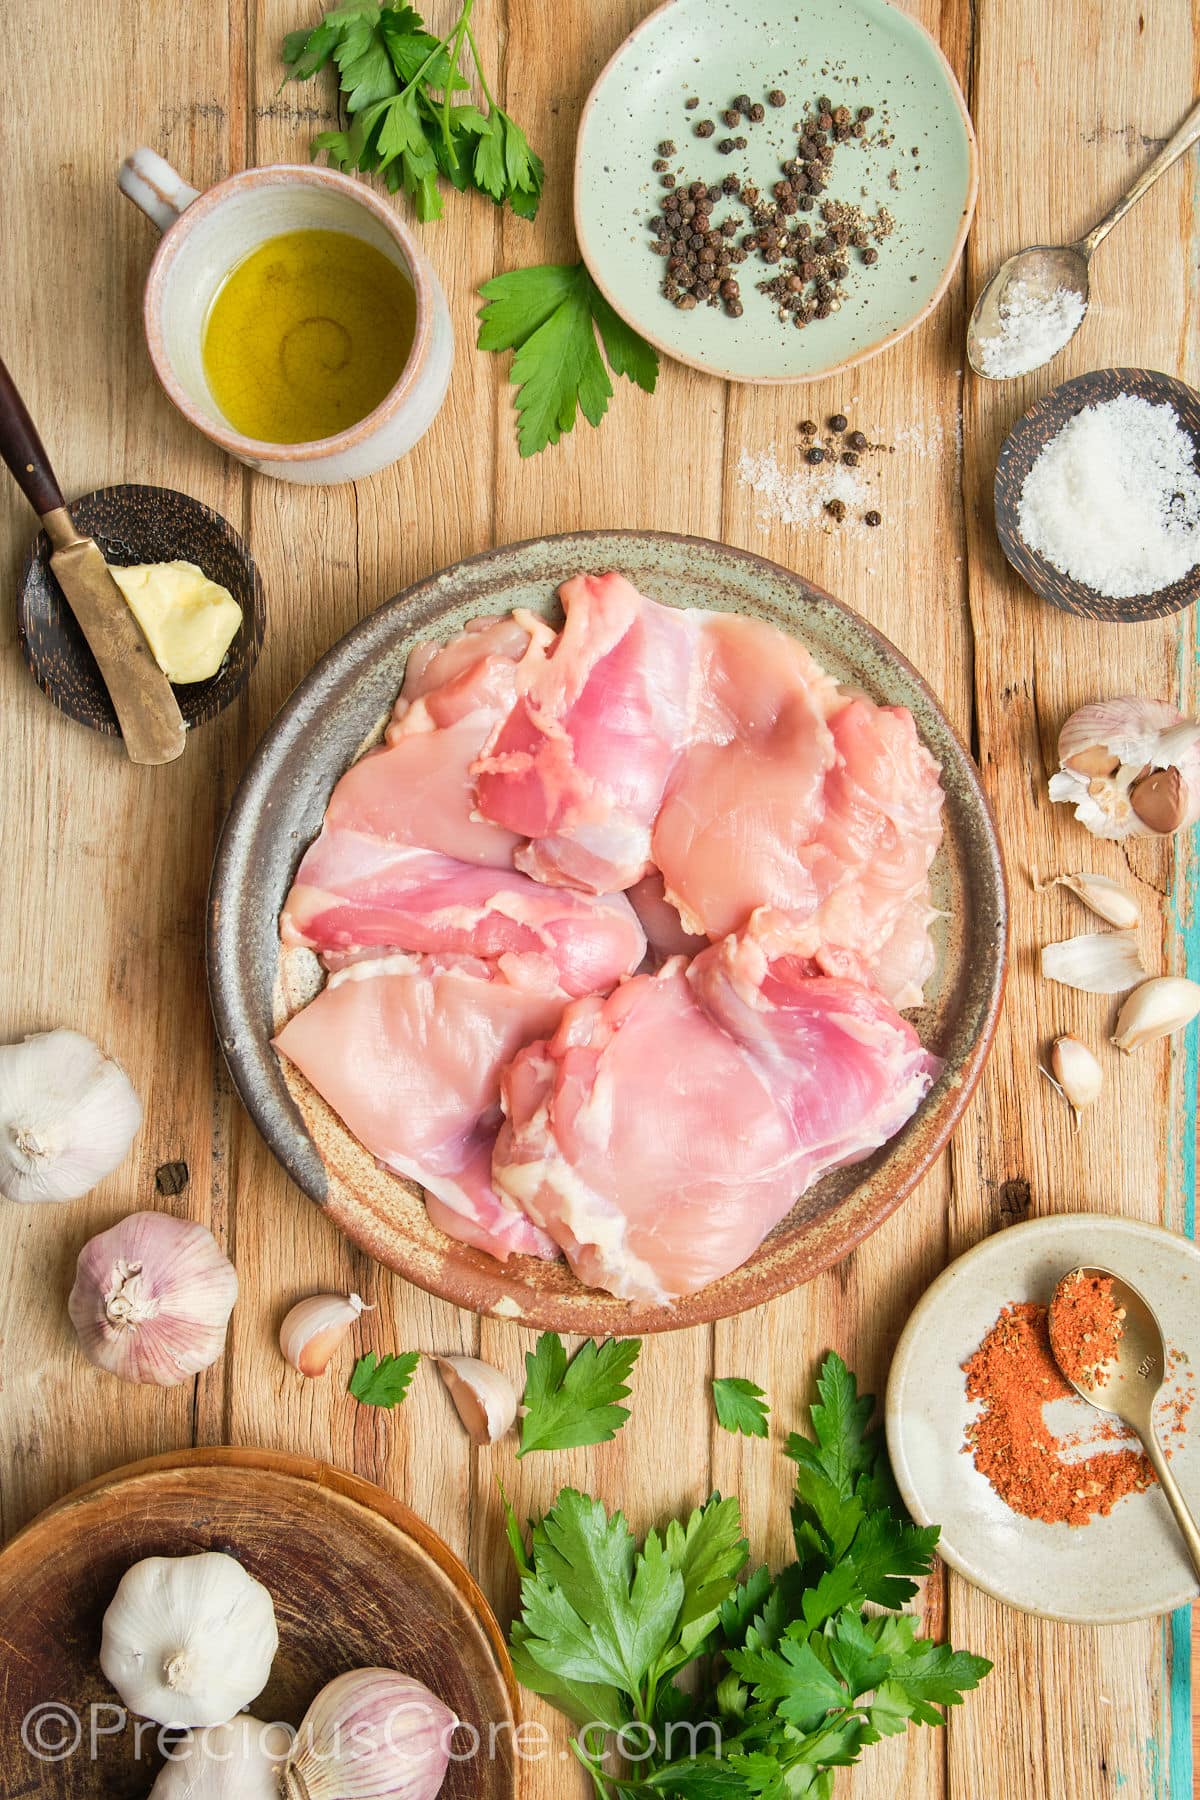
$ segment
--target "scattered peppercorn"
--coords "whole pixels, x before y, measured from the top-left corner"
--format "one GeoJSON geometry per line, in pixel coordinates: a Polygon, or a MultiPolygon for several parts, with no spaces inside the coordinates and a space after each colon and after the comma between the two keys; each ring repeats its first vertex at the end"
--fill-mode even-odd
{"type": "Polygon", "coordinates": [[[746,115],[751,122],[757,123],[761,122],[765,117],[765,107],[760,103],[756,102],[750,106],[746,115]]]}
{"type": "Polygon", "coordinates": [[[800,423],[799,428],[800,433],[806,436],[814,436],[817,430],[817,426],[815,422],[809,419],[805,419],[800,423]]]}
{"type": "Polygon", "coordinates": [[[810,464],[815,465],[823,463],[825,459],[825,451],[819,446],[814,445],[807,450],[806,455],[806,459],[810,464]]]}
{"type": "Polygon", "coordinates": [[[875,527],[881,524],[881,516],[879,512],[875,510],[869,510],[864,515],[864,523],[871,527],[875,527]]]}
{"type": "Polygon", "coordinates": [[[847,417],[840,413],[836,413],[829,418],[828,424],[831,431],[837,433],[841,433],[846,431],[848,423],[847,417]]]}
{"type": "Polygon", "coordinates": [[[772,107],[779,108],[783,107],[786,103],[786,95],[781,89],[773,89],[767,95],[767,101],[772,107]]]}
{"type": "Polygon", "coordinates": [[[665,139],[658,144],[658,155],[664,157],[669,157],[674,155],[676,151],[676,146],[673,140],[669,139],[665,139]]]}
{"type": "Polygon", "coordinates": [[[859,429],[848,433],[847,441],[854,450],[861,451],[867,448],[868,442],[865,434],[859,429]]]}
{"type": "Polygon", "coordinates": [[[846,506],[842,500],[836,498],[824,502],[825,510],[838,522],[843,521],[846,515],[846,506]]]}
{"type": "Polygon", "coordinates": [[[874,109],[869,106],[865,105],[859,107],[857,114],[859,120],[867,120],[874,116],[874,109]]]}
{"type": "Polygon", "coordinates": [[[660,173],[667,171],[669,168],[669,162],[663,158],[656,158],[652,164],[652,168],[655,172],[660,173]]]}
{"type": "Polygon", "coordinates": [[[733,141],[735,149],[746,149],[748,140],[743,136],[738,136],[733,141]]]}
{"type": "Polygon", "coordinates": [[[715,123],[710,119],[704,119],[697,122],[694,128],[695,135],[702,138],[707,138],[713,136],[715,129],[715,123]]]}
{"type": "Polygon", "coordinates": [[[870,266],[875,264],[879,258],[879,254],[876,249],[869,247],[862,251],[861,255],[861,259],[864,264],[870,266]]]}
{"type": "Polygon", "coordinates": [[[718,141],[717,148],[719,154],[726,155],[731,154],[735,146],[732,138],[724,138],[718,141]]]}
{"type": "Polygon", "coordinates": [[[751,101],[749,96],[745,94],[740,94],[735,97],[732,103],[733,107],[742,113],[748,113],[751,106],[751,101]]]}
{"type": "Polygon", "coordinates": [[[698,96],[689,96],[685,101],[685,109],[690,110],[695,110],[699,105],[699,100],[698,96]]]}
{"type": "Polygon", "coordinates": [[[858,455],[852,451],[847,451],[842,454],[841,459],[842,463],[849,467],[857,467],[859,460],[858,455]]]}

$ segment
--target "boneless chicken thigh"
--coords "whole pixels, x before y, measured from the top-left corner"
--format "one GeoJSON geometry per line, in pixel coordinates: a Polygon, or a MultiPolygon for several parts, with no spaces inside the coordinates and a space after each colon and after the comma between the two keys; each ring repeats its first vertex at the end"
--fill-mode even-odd
{"type": "Polygon", "coordinates": [[[275,1046],[297,1068],[381,1165],[424,1186],[432,1219],[450,1235],[484,1249],[504,1261],[513,1251],[552,1258],[557,1248],[527,1217],[498,1198],[489,1173],[499,1118],[500,1071],[524,1045],[556,1027],[566,996],[515,961],[509,974],[476,959],[397,955],[352,965],[332,975],[321,992],[280,1030],[275,1046]]]}

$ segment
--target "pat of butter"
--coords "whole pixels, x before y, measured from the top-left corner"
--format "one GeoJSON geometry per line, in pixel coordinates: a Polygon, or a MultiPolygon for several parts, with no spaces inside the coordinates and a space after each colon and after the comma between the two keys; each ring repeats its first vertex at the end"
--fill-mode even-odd
{"type": "Polygon", "coordinates": [[[111,568],[111,572],[143,632],[158,664],[171,683],[187,684],[207,679],[216,673],[242,623],[242,610],[226,587],[208,579],[198,566],[184,559],[168,562],[111,568]]]}

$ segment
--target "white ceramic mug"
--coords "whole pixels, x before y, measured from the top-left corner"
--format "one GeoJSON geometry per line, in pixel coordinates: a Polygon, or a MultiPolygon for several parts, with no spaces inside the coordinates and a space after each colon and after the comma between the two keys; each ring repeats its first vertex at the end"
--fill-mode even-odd
{"type": "Polygon", "coordinates": [[[157,153],[142,147],[126,160],[119,177],[120,188],[164,234],[146,281],[143,318],[150,355],[162,386],[185,417],[217,444],[256,470],[292,482],[329,484],[372,474],[407,453],[430,426],[445,396],[453,361],[453,332],[446,299],[434,271],[409,230],[386,203],[363,184],[327,168],[285,165],[246,170],[198,194],[157,153]],[[354,426],[329,438],[294,444],[273,444],[243,436],[230,425],[213,399],[202,363],[203,327],[211,302],[230,269],[263,241],[285,232],[317,228],[343,230],[375,246],[411,279],[417,300],[414,344],[398,381],[376,408],[354,426]]]}

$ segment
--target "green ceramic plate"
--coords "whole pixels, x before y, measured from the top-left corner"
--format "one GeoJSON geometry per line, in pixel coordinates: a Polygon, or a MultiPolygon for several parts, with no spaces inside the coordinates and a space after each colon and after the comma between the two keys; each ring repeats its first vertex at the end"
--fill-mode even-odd
{"type": "MultiPolygon", "coordinates": [[[[873,355],[920,323],[940,298],[960,257],[974,210],[977,186],[976,145],[962,93],[942,52],[921,26],[884,0],[667,0],[621,45],[600,76],[584,108],[577,145],[574,212],[578,239],[590,273],[617,311],[660,349],[681,361],[731,380],[773,382],[812,380],[873,355]],[[827,198],[853,202],[870,214],[886,206],[896,222],[873,267],[864,267],[854,251],[841,310],[800,330],[777,319],[775,303],[755,285],[771,272],[754,256],[737,270],[745,312],[737,321],[706,305],[683,312],[659,292],[664,263],[652,251],[648,221],[663,208],[658,176],[651,168],[661,139],[676,143],[670,167],[712,184],[731,172],[754,180],[767,195],[796,148],[796,124],[821,94],[852,109],[871,105],[870,138],[837,146],[827,198]],[[763,123],[725,127],[719,115],[738,92],[761,102],[776,87],[788,96],[783,108],[767,107],[763,123]],[[747,136],[747,150],[723,156],[716,147],[724,136],[747,136]],[[704,118],[716,121],[712,137],[697,138],[693,125],[704,118]],[[684,109],[693,94],[699,108],[684,109]]],[[[750,229],[744,208],[716,206],[714,220],[729,210],[750,229]]]]}

